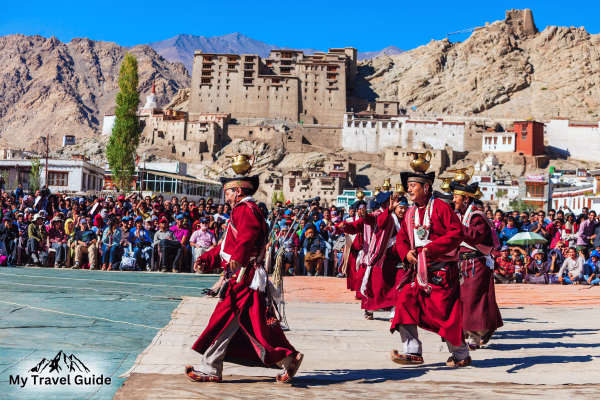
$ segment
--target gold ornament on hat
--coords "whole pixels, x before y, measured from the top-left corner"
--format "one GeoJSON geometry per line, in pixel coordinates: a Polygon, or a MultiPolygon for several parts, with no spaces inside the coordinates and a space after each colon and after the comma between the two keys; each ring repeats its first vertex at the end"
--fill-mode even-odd
{"type": "Polygon", "coordinates": [[[390,180],[390,178],[386,179],[385,178],[383,185],[382,184],[382,189],[387,192],[388,190],[389,192],[392,186],[390,180]]]}
{"type": "Polygon", "coordinates": [[[413,155],[413,159],[410,163],[410,167],[412,168],[414,172],[419,173],[425,173],[429,167],[432,156],[432,154],[430,151],[426,151],[422,153],[414,152],[407,153],[413,155]]]}
{"type": "Polygon", "coordinates": [[[254,154],[250,155],[246,154],[238,154],[231,156],[226,157],[234,160],[231,166],[234,172],[238,175],[244,175],[249,174],[251,170],[256,161],[254,154]],[[251,160],[252,162],[248,161],[251,160]]]}
{"type": "Polygon", "coordinates": [[[363,191],[361,190],[363,189],[359,189],[358,191],[357,189],[356,195],[355,195],[358,200],[360,201],[364,199],[365,197],[365,195],[363,191]]]}
{"type": "Polygon", "coordinates": [[[478,189],[475,194],[475,198],[479,200],[480,199],[483,197],[483,193],[481,192],[479,188],[478,189]]]}
{"type": "Polygon", "coordinates": [[[380,193],[380,189],[382,188],[379,187],[375,187],[374,194],[373,192],[374,196],[376,196],[380,193]]]}
{"type": "Polygon", "coordinates": [[[406,192],[404,189],[403,185],[400,183],[396,183],[395,186],[395,191],[398,195],[403,196],[407,193],[406,192]]]}
{"type": "Polygon", "coordinates": [[[441,187],[442,191],[446,192],[444,193],[449,193],[451,192],[450,183],[451,182],[453,178],[451,177],[439,177],[437,178],[443,181],[441,187]]]}
{"type": "Polygon", "coordinates": [[[474,174],[475,170],[473,166],[469,166],[465,168],[459,168],[451,170],[448,170],[448,172],[453,173],[455,173],[454,180],[463,185],[466,185],[474,174]],[[472,170],[471,174],[466,173],[470,169],[472,170]]]}

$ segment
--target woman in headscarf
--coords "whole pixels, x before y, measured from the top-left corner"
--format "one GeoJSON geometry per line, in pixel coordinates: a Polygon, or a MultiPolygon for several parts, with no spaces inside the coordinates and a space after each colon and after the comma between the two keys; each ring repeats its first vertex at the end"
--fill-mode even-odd
{"type": "Polygon", "coordinates": [[[105,227],[105,224],[103,219],[101,215],[97,214],[94,218],[94,220],[92,230],[97,236],[101,235],[105,227]]]}

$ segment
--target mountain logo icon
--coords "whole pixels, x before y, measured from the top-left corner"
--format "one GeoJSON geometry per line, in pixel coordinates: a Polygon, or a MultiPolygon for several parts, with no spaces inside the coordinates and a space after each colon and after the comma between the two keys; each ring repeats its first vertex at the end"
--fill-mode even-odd
{"type": "Polygon", "coordinates": [[[29,370],[29,372],[40,373],[44,372],[51,373],[59,373],[64,370],[68,372],[76,372],[89,373],[90,371],[76,356],[72,354],[68,356],[61,350],[53,359],[49,360],[44,358],[35,366],[29,370]]]}

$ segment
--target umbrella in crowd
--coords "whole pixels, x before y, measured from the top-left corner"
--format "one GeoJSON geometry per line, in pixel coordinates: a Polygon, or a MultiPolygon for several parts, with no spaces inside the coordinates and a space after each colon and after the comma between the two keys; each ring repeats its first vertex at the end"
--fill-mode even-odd
{"type": "Polygon", "coordinates": [[[536,233],[530,232],[521,232],[512,237],[506,244],[513,245],[521,245],[519,246],[527,245],[525,246],[540,244],[544,244],[548,241],[542,236],[536,233]]]}

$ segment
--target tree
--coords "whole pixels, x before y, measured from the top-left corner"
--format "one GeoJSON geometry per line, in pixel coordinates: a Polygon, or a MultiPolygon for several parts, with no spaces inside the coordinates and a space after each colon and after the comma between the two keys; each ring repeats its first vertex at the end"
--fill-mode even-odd
{"type": "Polygon", "coordinates": [[[139,80],[137,59],[132,53],[127,53],[121,65],[119,73],[119,91],[116,96],[115,122],[106,149],[106,154],[114,183],[119,190],[128,190],[135,175],[136,152],[139,144],[141,131],[136,113],[140,100],[137,90],[139,80]]]}
{"type": "Polygon", "coordinates": [[[531,212],[538,211],[539,207],[536,205],[529,203],[523,201],[523,200],[519,198],[514,200],[509,203],[509,206],[511,210],[516,210],[520,212],[525,212],[529,213],[531,212]]]}
{"type": "Polygon", "coordinates": [[[278,200],[279,201],[283,204],[285,203],[285,198],[283,192],[284,191],[280,191],[279,195],[278,200]]]}
{"type": "Polygon", "coordinates": [[[274,191],[272,198],[272,207],[274,207],[278,200],[277,201],[278,197],[277,191],[274,191]]]}
{"type": "Polygon", "coordinates": [[[29,187],[30,193],[34,193],[41,188],[41,165],[39,156],[33,156],[31,159],[31,170],[29,176],[29,187]]]}

